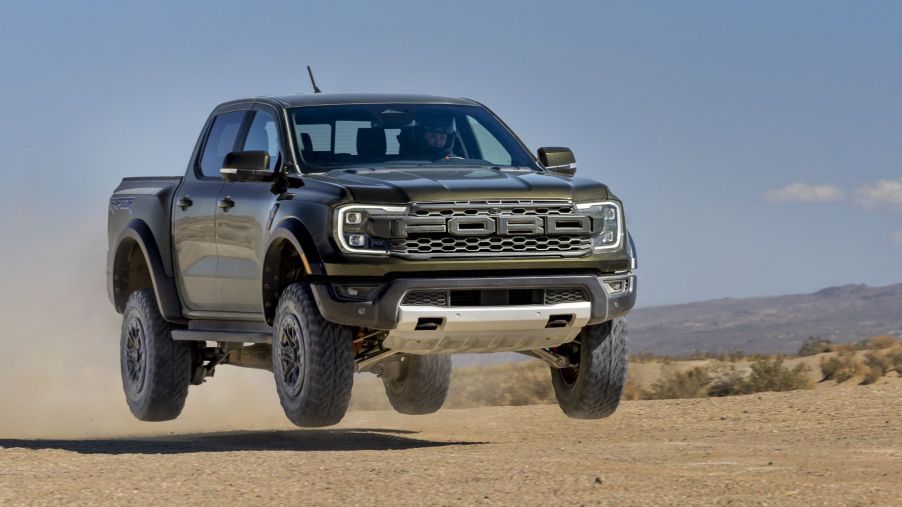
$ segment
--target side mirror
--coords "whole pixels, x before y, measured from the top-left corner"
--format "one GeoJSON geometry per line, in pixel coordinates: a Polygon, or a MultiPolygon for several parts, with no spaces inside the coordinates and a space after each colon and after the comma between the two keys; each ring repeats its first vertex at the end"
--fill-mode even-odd
{"type": "Polygon", "coordinates": [[[273,171],[269,170],[269,154],[265,151],[235,151],[227,154],[223,161],[223,165],[220,171],[221,176],[228,181],[232,182],[255,181],[272,181],[275,175],[273,171]]]}
{"type": "Polygon", "coordinates": [[[538,149],[538,158],[542,165],[549,171],[553,173],[569,176],[573,176],[577,168],[575,158],[572,151],[568,148],[564,147],[543,147],[538,149]]]}

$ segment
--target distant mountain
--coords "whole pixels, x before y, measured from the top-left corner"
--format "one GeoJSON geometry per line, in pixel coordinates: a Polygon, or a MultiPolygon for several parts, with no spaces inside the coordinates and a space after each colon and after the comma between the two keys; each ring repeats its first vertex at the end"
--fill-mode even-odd
{"type": "Polygon", "coordinates": [[[861,284],[831,287],[809,294],[802,294],[738,299],[728,298],[684,304],[648,307],[635,310],[629,315],[631,351],[671,355],[682,355],[697,351],[724,352],[735,350],[762,353],[795,353],[805,339],[812,335],[842,343],[856,341],[881,334],[902,335],[902,283],[878,288],[861,284]]]}

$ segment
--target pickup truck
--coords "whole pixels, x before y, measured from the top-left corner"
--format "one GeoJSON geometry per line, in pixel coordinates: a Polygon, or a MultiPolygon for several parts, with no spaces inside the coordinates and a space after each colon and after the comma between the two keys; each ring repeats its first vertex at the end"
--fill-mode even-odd
{"type": "Polygon", "coordinates": [[[348,408],[355,372],[371,372],[381,377],[390,403],[401,414],[424,414],[438,411],[446,398],[451,377],[451,353],[521,352],[548,363],[557,400],[565,415],[592,420],[610,415],[618,405],[626,377],[627,328],[624,316],[633,308],[636,296],[636,249],[627,230],[622,203],[603,183],[575,176],[575,156],[568,148],[541,147],[535,156],[493,112],[473,100],[430,96],[319,93],[229,101],[214,108],[202,129],[183,177],[125,177],[109,200],[107,279],[109,298],[122,319],[120,349],[122,383],[130,410],[139,420],[158,421],[177,418],[185,403],[189,386],[202,384],[222,364],[271,370],[286,417],[299,426],[318,427],[338,423],[348,408]]]}

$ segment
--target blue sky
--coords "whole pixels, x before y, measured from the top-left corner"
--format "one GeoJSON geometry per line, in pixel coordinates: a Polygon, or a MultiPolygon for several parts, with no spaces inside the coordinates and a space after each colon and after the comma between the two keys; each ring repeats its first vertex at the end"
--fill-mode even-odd
{"type": "MultiPolygon", "coordinates": [[[[902,11],[900,2],[729,2],[556,2],[547,6],[501,2],[160,2],[78,5],[67,2],[7,2],[0,6],[0,95],[7,99],[0,122],[4,170],[0,244],[9,259],[25,245],[44,244],[37,226],[53,222],[62,227],[85,227],[84,241],[104,240],[107,196],[122,176],[181,174],[205,116],[218,102],[244,96],[309,91],[304,65],[311,64],[324,91],[415,92],[470,97],[490,105],[534,149],[545,144],[571,146],[577,156],[580,174],[605,181],[625,200],[629,221],[640,251],[641,305],[815,290],[844,282],[880,285],[902,282],[902,11]]],[[[106,245],[98,245],[99,265],[106,245]]]]}

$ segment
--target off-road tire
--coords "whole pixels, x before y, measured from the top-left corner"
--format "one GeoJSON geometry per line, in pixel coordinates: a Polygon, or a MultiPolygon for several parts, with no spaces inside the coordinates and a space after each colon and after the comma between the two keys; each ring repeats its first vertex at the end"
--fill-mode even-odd
{"type": "Polygon", "coordinates": [[[567,416],[580,419],[597,419],[607,417],[614,413],[618,406],[627,377],[627,325],[625,319],[619,318],[608,322],[583,328],[578,338],[579,348],[578,364],[577,368],[551,369],[553,387],[560,407],[567,416]]]}
{"type": "Polygon", "coordinates": [[[322,427],[338,423],[347,411],[352,389],[354,368],[353,337],[350,327],[330,323],[321,316],[311,292],[305,284],[296,283],[287,287],[280,297],[275,316],[272,350],[273,371],[280,402],[287,417],[295,424],[302,427],[322,427]]]}
{"type": "Polygon", "coordinates": [[[136,418],[143,421],[163,421],[175,419],[183,409],[188,392],[191,370],[191,344],[173,340],[169,323],[161,316],[153,289],[140,289],[131,293],[124,309],[120,343],[120,365],[123,387],[129,409],[136,418]]]}
{"type": "Polygon", "coordinates": [[[394,360],[400,362],[397,375],[390,378],[383,375],[383,382],[387,396],[393,408],[400,413],[410,415],[420,415],[433,413],[439,410],[447,397],[451,379],[452,363],[450,354],[440,355],[404,355],[394,360]]]}

